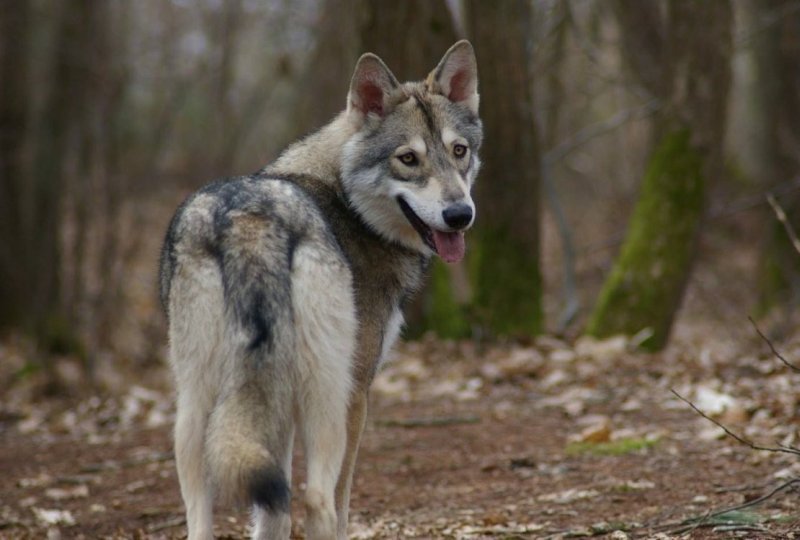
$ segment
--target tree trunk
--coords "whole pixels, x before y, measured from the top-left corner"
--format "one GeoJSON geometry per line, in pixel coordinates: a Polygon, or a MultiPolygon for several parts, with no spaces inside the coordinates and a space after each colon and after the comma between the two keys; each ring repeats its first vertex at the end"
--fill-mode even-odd
{"type": "MultiPolygon", "coordinates": [[[[418,0],[399,2],[387,2],[379,0],[367,0],[364,4],[364,14],[360,31],[362,52],[370,51],[381,57],[400,81],[421,80],[432,70],[443,54],[457,39],[451,14],[444,0],[418,0]]],[[[409,335],[417,335],[424,331],[432,331],[441,337],[453,338],[468,335],[470,331],[464,299],[454,287],[454,270],[438,260],[434,260],[430,278],[424,290],[416,297],[407,310],[406,316],[409,335]]]]}
{"type": "MultiPolygon", "coordinates": [[[[10,2],[0,17],[2,21],[0,76],[3,98],[0,102],[3,129],[1,157],[3,170],[1,204],[0,289],[2,312],[0,325],[22,329],[34,338],[44,358],[49,352],[73,352],[80,348],[75,321],[66,306],[64,284],[63,222],[65,199],[70,189],[78,188],[74,194],[80,206],[88,194],[84,178],[67,187],[68,155],[77,157],[72,163],[88,161],[88,128],[76,132],[83,110],[89,106],[85,89],[93,77],[85,60],[93,51],[91,24],[95,3],[90,0],[71,0],[51,4],[57,7],[52,50],[41,113],[37,118],[26,120],[25,115],[31,108],[27,97],[30,92],[27,68],[32,59],[27,39],[37,22],[24,2],[10,2]],[[31,166],[24,166],[19,153],[26,138],[30,146],[31,166]]],[[[81,260],[83,249],[80,238],[86,231],[79,231],[72,256],[81,260]]],[[[78,223],[89,218],[78,209],[78,223]]],[[[79,264],[74,266],[73,272],[80,272],[79,264]]],[[[80,286],[80,279],[69,283],[80,286]]]]}
{"type": "Polygon", "coordinates": [[[365,5],[365,14],[361,29],[361,43],[363,51],[373,52],[382,58],[392,71],[399,81],[420,80],[424,78],[444,53],[457,40],[450,12],[444,0],[410,0],[399,2],[387,2],[380,0],[366,0],[365,5]]]}
{"type": "Polygon", "coordinates": [[[231,93],[231,88],[235,85],[236,69],[235,61],[239,45],[239,31],[243,17],[242,0],[229,0],[223,3],[219,11],[214,10],[212,22],[214,39],[219,55],[214,71],[213,110],[211,126],[213,130],[212,135],[215,139],[214,147],[218,149],[210,169],[211,177],[220,177],[229,174],[233,164],[235,147],[224,143],[234,136],[232,131],[236,124],[232,121],[235,116],[231,93]]]}
{"type": "Polygon", "coordinates": [[[373,52],[382,58],[399,80],[421,80],[456,39],[449,11],[444,0],[409,0],[389,3],[378,0],[325,0],[317,26],[317,41],[300,84],[302,92],[295,107],[294,123],[297,127],[293,137],[312,131],[322,126],[346,106],[345,97],[356,60],[364,52],[373,52]]]}
{"type": "Polygon", "coordinates": [[[324,0],[315,32],[317,39],[313,50],[297,85],[299,89],[297,99],[293,107],[292,127],[287,137],[290,142],[319,128],[329,121],[346,106],[346,95],[354,66],[359,53],[358,0],[324,0]]]}
{"type": "MultiPolygon", "coordinates": [[[[722,143],[730,75],[732,10],[729,1],[697,2],[690,0],[672,0],[667,5],[660,91],[663,106],[656,121],[656,143],[621,252],[601,292],[587,329],[588,334],[602,337],[620,333],[631,335],[648,328],[652,335],[641,344],[647,349],[658,350],[666,344],[690,274],[705,204],[704,198],[708,184],[719,176],[722,163],[722,143]]],[[[658,9],[658,4],[650,3],[651,9],[658,9]]]]}
{"type": "MultiPolygon", "coordinates": [[[[766,30],[755,29],[756,39],[755,46],[760,95],[761,131],[759,154],[761,159],[762,185],[773,186],[792,181],[800,182],[800,59],[800,12],[796,3],[789,0],[768,0],[752,4],[757,25],[773,22],[766,30]]],[[[791,325],[790,315],[800,299],[800,257],[791,244],[783,227],[770,211],[768,218],[771,222],[762,249],[759,283],[759,312],[764,313],[775,307],[780,307],[787,313],[779,319],[791,325]]],[[[793,192],[780,202],[794,230],[800,230],[800,196],[793,192]]]]}
{"type": "Polygon", "coordinates": [[[27,292],[22,288],[26,270],[19,259],[24,247],[21,215],[23,195],[28,178],[24,156],[24,144],[27,134],[29,45],[31,19],[29,2],[8,2],[0,14],[0,97],[0,299],[0,330],[20,324],[24,316],[27,292]]]}
{"type": "Polygon", "coordinates": [[[526,0],[508,0],[501,2],[470,0],[467,4],[467,27],[474,44],[478,60],[481,101],[481,116],[484,122],[485,144],[481,151],[483,166],[476,187],[478,218],[475,232],[471,233],[472,258],[470,262],[474,283],[473,315],[480,326],[494,335],[536,334],[543,328],[541,279],[539,267],[539,219],[540,197],[539,191],[540,157],[534,113],[533,80],[530,64],[529,44],[532,18],[532,4],[526,0]]]}

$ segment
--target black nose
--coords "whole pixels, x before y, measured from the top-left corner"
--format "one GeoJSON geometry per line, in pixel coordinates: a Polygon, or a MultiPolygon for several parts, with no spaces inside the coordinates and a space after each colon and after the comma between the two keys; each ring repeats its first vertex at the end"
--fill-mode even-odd
{"type": "Polygon", "coordinates": [[[464,203],[458,203],[446,208],[442,213],[444,221],[448,226],[454,229],[461,229],[470,224],[473,216],[473,212],[471,207],[464,203]]]}

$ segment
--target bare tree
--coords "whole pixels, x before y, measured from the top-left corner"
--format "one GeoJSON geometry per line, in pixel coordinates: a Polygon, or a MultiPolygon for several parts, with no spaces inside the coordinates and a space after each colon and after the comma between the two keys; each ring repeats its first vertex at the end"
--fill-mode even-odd
{"type": "Polygon", "coordinates": [[[656,144],[646,171],[639,198],[628,227],[627,235],[617,260],[601,292],[587,329],[589,335],[604,336],[620,333],[631,335],[648,328],[652,334],[643,344],[648,349],[660,349],[666,343],[690,273],[705,207],[705,195],[708,185],[720,176],[727,100],[730,78],[732,9],[729,1],[695,2],[688,0],[669,0],[663,12],[658,1],[618,0],[617,4],[626,60],[646,88],[662,101],[655,125],[656,144]],[[651,73],[655,66],[660,66],[658,74],[651,73]]]}
{"type": "Polygon", "coordinates": [[[456,40],[456,36],[450,12],[444,0],[417,0],[402,2],[385,2],[378,0],[369,0],[364,3],[364,12],[361,30],[361,45],[364,50],[373,52],[381,57],[400,81],[422,79],[441,56],[456,40]]]}
{"type": "MultiPolygon", "coordinates": [[[[766,0],[753,3],[753,27],[757,74],[759,78],[758,94],[761,136],[758,140],[762,175],[761,184],[769,187],[792,181],[800,183],[800,72],[797,67],[800,63],[800,3],[788,0],[766,0]]],[[[772,224],[768,229],[761,257],[759,292],[760,311],[766,311],[773,307],[780,307],[788,312],[800,302],[800,261],[780,223],[770,218],[772,224]]],[[[794,230],[800,228],[800,197],[796,192],[787,196],[781,203],[794,230]]],[[[781,317],[787,325],[791,325],[790,317],[781,317]]]]}
{"type": "Polygon", "coordinates": [[[0,330],[18,324],[25,318],[26,294],[22,288],[25,278],[25,269],[18,258],[24,250],[22,204],[25,198],[27,174],[24,156],[24,144],[29,126],[28,110],[29,85],[29,54],[31,21],[30,4],[26,2],[8,2],[0,14],[0,78],[3,82],[0,86],[0,299],[0,330]]]}
{"type": "Polygon", "coordinates": [[[345,107],[343,95],[347,90],[353,66],[359,54],[368,51],[380,56],[400,80],[414,80],[423,78],[432,65],[456,39],[450,13],[444,0],[413,0],[389,3],[376,0],[325,0],[317,23],[317,40],[300,83],[302,91],[298,96],[293,123],[297,126],[295,136],[305,133],[324,124],[345,107]]]}
{"type": "Polygon", "coordinates": [[[533,85],[529,48],[532,22],[532,5],[528,0],[509,0],[501,2],[470,0],[467,4],[467,29],[476,49],[480,73],[481,115],[484,122],[486,144],[481,151],[484,165],[476,187],[479,212],[473,243],[477,242],[474,264],[474,314],[479,324],[494,334],[531,334],[541,332],[543,324],[540,265],[540,195],[539,191],[540,155],[534,112],[533,85]]]}
{"type": "MultiPolygon", "coordinates": [[[[72,348],[75,333],[64,304],[62,274],[61,220],[63,207],[65,171],[64,160],[71,142],[70,131],[76,112],[82,82],[86,80],[86,74],[81,72],[81,51],[76,51],[74,45],[86,35],[83,24],[88,2],[71,0],[61,4],[56,26],[46,95],[39,120],[30,124],[33,161],[27,175],[18,168],[15,178],[4,178],[14,193],[9,203],[18,207],[15,219],[2,232],[9,240],[3,244],[14,249],[3,258],[16,267],[7,273],[9,279],[2,282],[4,300],[9,299],[10,324],[26,329],[46,349],[72,348]]],[[[20,62],[30,61],[29,51],[19,50],[20,62]]],[[[24,14],[15,8],[12,17],[24,22],[24,14]]],[[[23,34],[20,48],[25,42],[23,28],[10,32],[23,34]]],[[[26,85],[25,76],[13,84],[26,85]]],[[[12,75],[3,81],[19,79],[18,75],[12,75]]],[[[25,86],[25,91],[30,93],[31,87],[25,86]]]]}
{"type": "Polygon", "coordinates": [[[293,109],[292,129],[288,133],[289,141],[319,128],[345,107],[345,96],[360,46],[359,18],[357,9],[359,0],[325,0],[316,23],[316,42],[298,83],[299,89],[293,109]]]}

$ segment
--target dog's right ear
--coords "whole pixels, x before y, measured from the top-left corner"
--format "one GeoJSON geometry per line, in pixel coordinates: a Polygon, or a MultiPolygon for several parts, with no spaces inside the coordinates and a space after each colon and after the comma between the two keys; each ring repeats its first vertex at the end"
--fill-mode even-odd
{"type": "Polygon", "coordinates": [[[387,95],[399,86],[399,82],[380,58],[372,53],[366,53],[359,58],[351,82],[348,98],[347,113],[357,112],[364,116],[372,113],[382,117],[386,111],[387,95]]]}

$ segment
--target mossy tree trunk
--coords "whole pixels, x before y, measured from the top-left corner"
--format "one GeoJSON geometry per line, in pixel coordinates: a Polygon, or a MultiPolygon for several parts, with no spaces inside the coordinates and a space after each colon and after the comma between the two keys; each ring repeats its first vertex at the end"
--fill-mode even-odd
{"type": "MultiPolygon", "coordinates": [[[[656,92],[663,104],[655,124],[656,142],[620,254],[601,292],[587,328],[588,334],[602,337],[620,333],[630,335],[649,328],[652,334],[642,345],[649,350],[658,350],[666,344],[690,274],[702,221],[708,184],[719,176],[730,75],[732,10],[729,1],[697,2],[690,0],[671,0],[660,23],[641,24],[637,29],[647,28],[656,44],[636,48],[634,59],[628,51],[628,63],[633,66],[647,64],[637,56],[650,49],[653,62],[660,61],[660,74],[647,73],[642,79],[648,90],[656,92]]],[[[635,21],[620,19],[622,32],[636,31],[635,21]]],[[[622,13],[631,3],[641,7],[640,0],[619,1],[622,13]]],[[[648,2],[650,18],[659,12],[658,2],[648,2]]]]}
{"type": "Polygon", "coordinates": [[[467,30],[476,50],[479,70],[479,87],[485,142],[481,152],[483,166],[476,185],[477,223],[470,240],[471,254],[470,268],[473,280],[472,316],[478,325],[493,335],[529,335],[539,333],[543,326],[543,319],[539,262],[540,155],[534,113],[533,84],[529,47],[533,14],[531,3],[526,0],[508,0],[501,2],[470,0],[466,4],[467,30]]]}
{"type": "MultiPolygon", "coordinates": [[[[754,25],[775,19],[774,28],[755,33],[756,72],[759,79],[760,142],[759,154],[762,186],[770,187],[797,180],[800,172],[800,68],[800,12],[791,0],[767,0],[753,4],[754,25]]],[[[781,308],[786,312],[780,319],[791,325],[790,315],[800,300],[800,256],[791,244],[784,228],[770,210],[766,209],[771,224],[768,228],[762,250],[759,283],[759,312],[764,313],[775,307],[781,308]]],[[[800,230],[800,196],[792,192],[779,201],[795,231],[800,230]]]]}

